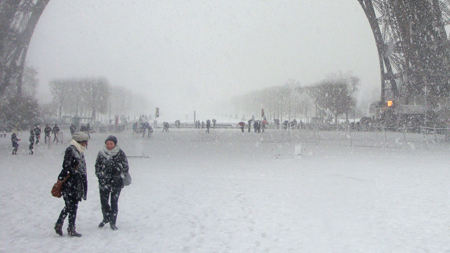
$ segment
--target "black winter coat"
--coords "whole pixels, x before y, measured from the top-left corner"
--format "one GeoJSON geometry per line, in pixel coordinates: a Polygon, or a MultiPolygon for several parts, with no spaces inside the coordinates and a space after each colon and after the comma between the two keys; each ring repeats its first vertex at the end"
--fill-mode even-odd
{"type": "Polygon", "coordinates": [[[29,141],[30,143],[34,143],[35,138],[35,134],[33,130],[30,130],[30,134],[29,141]]]}
{"type": "Polygon", "coordinates": [[[18,139],[16,134],[14,133],[11,135],[12,147],[19,147],[18,141],[20,140],[18,139]]]}
{"type": "Polygon", "coordinates": [[[103,189],[108,189],[110,190],[124,187],[123,178],[125,173],[128,173],[129,169],[127,158],[125,153],[121,149],[116,146],[119,150],[116,155],[110,156],[105,152],[106,147],[98,153],[98,154],[95,166],[95,172],[97,177],[99,181],[99,187],[103,189]]]}
{"type": "Polygon", "coordinates": [[[87,190],[88,186],[87,182],[86,163],[83,152],[81,154],[73,144],[66,149],[63,163],[62,167],[64,167],[58,177],[59,180],[63,180],[67,175],[71,175],[65,182],[62,186],[62,195],[69,197],[74,198],[80,201],[82,199],[86,200],[87,196],[87,190]]]}
{"type": "Polygon", "coordinates": [[[40,135],[41,133],[41,128],[37,127],[35,127],[34,130],[35,135],[40,135]]]}

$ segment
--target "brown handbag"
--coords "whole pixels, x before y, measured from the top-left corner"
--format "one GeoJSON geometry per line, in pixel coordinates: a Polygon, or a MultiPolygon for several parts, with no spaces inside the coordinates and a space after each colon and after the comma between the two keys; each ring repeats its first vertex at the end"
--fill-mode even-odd
{"type": "MultiPolygon", "coordinates": [[[[69,174],[61,181],[62,180],[57,180],[57,181],[53,186],[51,190],[51,192],[52,196],[57,198],[61,198],[62,186],[65,181],[70,177],[70,174],[69,174]]],[[[78,166],[74,169],[76,170],[78,167],[78,166]]]]}

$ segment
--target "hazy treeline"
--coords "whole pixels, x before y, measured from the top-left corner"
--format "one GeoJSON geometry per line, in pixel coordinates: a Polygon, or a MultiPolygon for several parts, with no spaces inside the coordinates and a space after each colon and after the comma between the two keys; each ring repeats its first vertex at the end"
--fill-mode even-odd
{"type": "Polygon", "coordinates": [[[356,105],[355,93],[358,89],[360,82],[358,77],[348,74],[346,75],[341,74],[331,76],[311,86],[303,86],[298,82],[294,80],[289,80],[284,86],[273,87],[255,91],[233,98],[232,102],[236,110],[246,118],[250,118],[253,116],[257,119],[261,119],[261,109],[264,109],[266,118],[270,120],[276,119],[285,120],[294,119],[307,120],[312,117],[318,117],[322,119],[333,119],[337,121],[337,118],[344,116],[348,119],[349,115],[355,113],[356,105]]]}
{"type": "Polygon", "coordinates": [[[64,116],[73,116],[78,115],[84,117],[91,117],[98,120],[103,116],[104,119],[113,119],[114,115],[125,116],[140,114],[148,109],[148,101],[144,96],[137,94],[126,88],[119,86],[111,86],[106,78],[101,77],[95,78],[86,78],[54,79],[49,84],[52,96],[52,102],[45,104],[39,103],[37,96],[37,90],[39,82],[37,78],[38,72],[35,68],[29,66],[25,66],[21,85],[9,85],[0,97],[0,131],[10,130],[18,126],[23,128],[36,123],[41,123],[50,119],[55,120],[64,116]]]}
{"type": "Polygon", "coordinates": [[[54,105],[57,107],[59,117],[66,115],[72,116],[76,115],[80,116],[89,117],[98,120],[102,114],[108,117],[116,115],[128,115],[134,111],[139,111],[147,109],[147,100],[142,95],[134,94],[129,90],[123,87],[117,86],[111,86],[106,78],[99,77],[97,78],[83,78],[61,79],[55,79],[50,82],[50,88],[54,105]]]}

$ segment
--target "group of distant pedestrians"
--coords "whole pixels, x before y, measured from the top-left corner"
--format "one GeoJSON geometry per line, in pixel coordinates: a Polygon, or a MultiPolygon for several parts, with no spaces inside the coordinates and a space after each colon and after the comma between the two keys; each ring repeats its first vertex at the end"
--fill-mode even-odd
{"type": "Polygon", "coordinates": [[[46,144],[51,141],[51,139],[50,134],[53,133],[54,137],[53,142],[54,142],[58,143],[59,141],[58,135],[60,131],[60,129],[56,123],[53,128],[50,127],[48,123],[44,129],[45,138],[44,136],[45,142],[46,144]]]}
{"type": "MultiPolygon", "coordinates": [[[[259,133],[264,132],[265,128],[268,123],[266,119],[262,120],[257,120],[250,119],[248,122],[247,127],[248,125],[248,132],[252,132],[251,131],[253,125],[254,131],[255,133],[259,133]]],[[[242,121],[238,123],[238,124],[242,132],[244,132],[245,127],[246,123],[242,121]]]]}
{"type": "Polygon", "coordinates": [[[212,126],[212,128],[216,128],[216,123],[217,123],[216,119],[212,119],[212,120],[207,119],[206,121],[207,122],[198,120],[194,122],[194,127],[197,129],[204,129],[206,126],[207,130],[206,132],[209,133],[209,130],[212,126]]]}
{"type": "MultiPolygon", "coordinates": [[[[34,145],[40,143],[40,141],[42,130],[39,123],[34,125],[35,126],[30,126],[29,146],[29,154],[34,155],[34,145]]],[[[53,143],[58,143],[62,141],[59,137],[60,129],[58,125],[54,124],[53,128],[47,123],[43,131],[44,131],[44,138],[45,144],[49,144],[51,141],[51,134],[53,134],[53,143]]],[[[13,147],[12,155],[17,155],[19,144],[20,140],[17,135],[17,128],[11,135],[12,148],[13,147]]],[[[89,130],[89,124],[86,126],[82,125],[80,129],[81,132],[85,132],[90,139],[89,130]]],[[[75,134],[76,128],[75,124],[71,124],[70,129],[71,135],[75,134]]]]}
{"type": "Polygon", "coordinates": [[[149,122],[144,122],[141,127],[142,131],[142,137],[145,137],[147,134],[147,138],[151,138],[151,134],[154,132],[153,128],[150,124],[149,122]]]}
{"type": "MultiPolygon", "coordinates": [[[[42,131],[39,124],[30,127],[29,148],[29,154],[33,155],[34,153],[34,144],[39,144],[40,140],[41,132],[42,131]]],[[[47,124],[45,128],[44,129],[45,139],[45,143],[50,142],[50,134],[52,133],[54,134],[54,138],[53,142],[59,142],[58,135],[60,131],[60,130],[57,124],[54,125],[53,129],[47,124]]],[[[12,146],[13,148],[12,155],[17,155],[18,148],[19,146],[19,141],[22,139],[18,139],[17,134],[17,130],[16,130],[12,133],[11,138],[12,146]]]]}

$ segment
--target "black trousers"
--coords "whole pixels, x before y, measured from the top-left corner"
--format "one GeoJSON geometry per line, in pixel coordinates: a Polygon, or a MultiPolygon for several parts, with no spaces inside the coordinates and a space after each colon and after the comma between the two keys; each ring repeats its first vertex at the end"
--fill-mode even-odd
{"type": "Polygon", "coordinates": [[[107,189],[100,187],[100,199],[103,216],[103,221],[106,222],[110,222],[114,224],[116,223],[117,216],[118,212],[118,202],[121,190],[121,188],[117,188],[107,189]]]}
{"type": "Polygon", "coordinates": [[[58,219],[56,223],[61,225],[65,222],[64,221],[68,214],[69,216],[69,227],[75,227],[75,224],[79,200],[69,197],[64,196],[65,206],[62,210],[58,219]]]}

